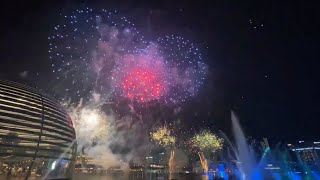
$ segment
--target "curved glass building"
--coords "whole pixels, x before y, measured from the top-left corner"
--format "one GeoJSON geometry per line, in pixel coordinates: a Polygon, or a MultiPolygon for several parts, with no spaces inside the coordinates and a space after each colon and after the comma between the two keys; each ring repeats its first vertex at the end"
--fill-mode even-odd
{"type": "Polygon", "coordinates": [[[75,131],[71,120],[65,111],[56,100],[50,97],[41,93],[37,90],[21,84],[0,80],[0,179],[67,179],[72,178],[76,154],[75,131]]]}

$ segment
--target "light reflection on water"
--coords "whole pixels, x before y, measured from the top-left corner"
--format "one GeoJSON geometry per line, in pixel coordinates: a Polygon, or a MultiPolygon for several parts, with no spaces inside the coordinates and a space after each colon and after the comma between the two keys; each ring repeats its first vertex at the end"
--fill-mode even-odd
{"type": "MultiPolygon", "coordinates": [[[[104,174],[101,175],[97,174],[90,174],[78,173],[74,174],[74,178],[72,179],[83,180],[168,180],[168,176],[167,174],[149,173],[144,173],[140,172],[142,173],[130,173],[129,175],[113,174],[114,175],[104,174]]],[[[199,176],[192,174],[175,174],[170,178],[173,180],[201,180],[201,176],[199,176]]]]}

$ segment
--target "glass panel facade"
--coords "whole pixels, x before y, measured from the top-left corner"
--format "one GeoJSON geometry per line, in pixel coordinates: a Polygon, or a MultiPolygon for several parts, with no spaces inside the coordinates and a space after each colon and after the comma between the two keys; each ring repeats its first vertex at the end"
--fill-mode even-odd
{"type": "Polygon", "coordinates": [[[75,132],[71,120],[61,106],[52,98],[42,94],[35,89],[16,83],[4,81],[0,81],[0,179],[31,179],[70,179],[72,178],[76,154],[75,132]]]}

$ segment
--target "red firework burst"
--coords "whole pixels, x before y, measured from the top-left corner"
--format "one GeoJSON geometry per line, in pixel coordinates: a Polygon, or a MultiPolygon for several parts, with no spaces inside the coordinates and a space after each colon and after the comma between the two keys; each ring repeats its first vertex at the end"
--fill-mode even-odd
{"type": "Polygon", "coordinates": [[[164,84],[163,79],[160,74],[153,70],[148,68],[140,69],[142,68],[134,68],[129,72],[128,72],[126,78],[125,76],[124,81],[122,84],[122,88],[125,94],[131,99],[135,99],[139,101],[144,102],[156,99],[159,99],[166,91],[165,85],[164,84]]]}

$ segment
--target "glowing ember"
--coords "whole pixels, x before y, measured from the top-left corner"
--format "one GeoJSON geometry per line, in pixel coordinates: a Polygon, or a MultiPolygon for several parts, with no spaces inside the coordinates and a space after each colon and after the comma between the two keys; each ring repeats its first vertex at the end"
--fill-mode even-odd
{"type": "Polygon", "coordinates": [[[168,84],[166,80],[166,75],[167,75],[164,63],[160,57],[152,54],[150,50],[148,54],[142,53],[127,55],[120,60],[116,63],[116,68],[122,69],[119,71],[113,71],[113,77],[114,81],[113,86],[120,89],[121,93],[126,96],[132,100],[135,99],[141,102],[144,102],[160,98],[161,97],[166,94],[168,84]]]}
{"type": "Polygon", "coordinates": [[[168,169],[170,174],[169,175],[170,178],[168,179],[171,179],[171,173],[175,172],[174,171],[174,161],[175,153],[173,145],[176,143],[176,139],[175,137],[171,135],[171,131],[165,126],[163,127],[158,128],[155,132],[151,133],[151,138],[159,143],[161,146],[166,147],[170,146],[171,150],[170,151],[170,156],[168,164],[169,169],[168,169]]]}
{"type": "Polygon", "coordinates": [[[219,138],[214,134],[208,131],[204,131],[200,133],[195,135],[191,140],[191,142],[192,146],[198,148],[200,152],[212,151],[210,152],[215,151],[221,149],[222,149],[223,145],[223,139],[219,138]]]}
{"type": "Polygon", "coordinates": [[[198,150],[198,154],[200,159],[201,165],[205,173],[209,172],[208,171],[208,163],[206,157],[205,159],[205,154],[209,152],[213,152],[217,150],[222,149],[223,145],[223,139],[218,138],[218,137],[209,131],[202,131],[201,133],[197,134],[192,138],[191,137],[191,142],[192,146],[196,148],[198,150]]]}
{"type": "Polygon", "coordinates": [[[176,139],[175,137],[171,135],[171,131],[165,126],[163,127],[158,128],[155,132],[151,133],[151,138],[159,143],[160,145],[165,147],[170,145],[174,145],[176,141],[176,139]]]}

